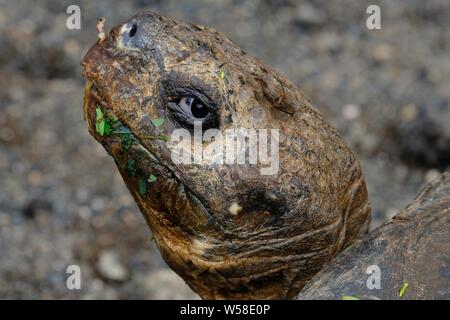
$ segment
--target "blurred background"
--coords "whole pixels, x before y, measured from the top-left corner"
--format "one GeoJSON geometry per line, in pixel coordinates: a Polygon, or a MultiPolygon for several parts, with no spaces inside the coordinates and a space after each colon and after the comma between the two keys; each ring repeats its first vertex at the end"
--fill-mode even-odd
{"type": "Polygon", "coordinates": [[[308,95],[355,151],[362,163],[373,209],[373,229],[411,201],[423,186],[450,165],[450,2],[446,0],[376,1],[305,1],[283,0],[118,1],[0,0],[0,298],[29,298],[180,299],[198,297],[164,264],[151,239],[151,234],[119,175],[112,158],[89,135],[82,114],[83,83],[80,62],[85,52],[97,39],[96,23],[99,17],[106,16],[106,29],[125,21],[138,11],[147,9],[194,23],[209,25],[225,33],[238,44],[282,72],[308,95]],[[70,291],[66,287],[66,267],[72,264],[81,266],[82,289],[70,291]],[[66,7],[75,3],[81,7],[81,30],[67,30],[66,7]],[[382,30],[367,30],[366,25],[368,4],[380,5],[382,30]]]}

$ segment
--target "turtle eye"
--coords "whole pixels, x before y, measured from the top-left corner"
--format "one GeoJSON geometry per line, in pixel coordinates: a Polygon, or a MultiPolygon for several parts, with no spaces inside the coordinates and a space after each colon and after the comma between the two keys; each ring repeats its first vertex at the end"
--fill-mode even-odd
{"type": "Polygon", "coordinates": [[[181,97],[178,102],[179,107],[181,108],[183,112],[192,117],[198,119],[202,119],[206,117],[210,112],[208,108],[200,101],[194,97],[188,96],[184,96],[186,97],[181,97]]]}
{"type": "Polygon", "coordinates": [[[169,115],[176,124],[189,130],[193,130],[195,123],[201,122],[202,130],[207,130],[211,128],[219,128],[220,123],[215,102],[211,100],[208,96],[201,91],[189,88],[185,86],[181,87],[174,87],[173,84],[165,84],[170,90],[170,94],[167,94],[165,98],[167,108],[169,112],[169,115]]]}
{"type": "Polygon", "coordinates": [[[129,32],[129,36],[130,38],[134,36],[136,33],[137,29],[137,25],[134,23],[131,27],[130,31],[129,32]]]}

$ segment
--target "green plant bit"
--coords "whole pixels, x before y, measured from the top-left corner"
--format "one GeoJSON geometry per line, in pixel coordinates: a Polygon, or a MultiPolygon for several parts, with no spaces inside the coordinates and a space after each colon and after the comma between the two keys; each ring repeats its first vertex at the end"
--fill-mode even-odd
{"type": "Polygon", "coordinates": [[[404,282],[402,286],[399,291],[399,297],[402,298],[403,298],[409,285],[407,282],[404,282]]]}
{"type": "Polygon", "coordinates": [[[107,120],[106,120],[104,115],[103,112],[99,106],[97,106],[96,109],[96,122],[95,126],[96,128],[96,132],[102,136],[106,136],[110,135],[111,131],[111,127],[107,120]]]}
{"type": "Polygon", "coordinates": [[[118,118],[113,115],[108,116],[108,115],[106,117],[106,121],[111,125],[109,126],[114,127],[118,122],[118,118]]]}
{"type": "Polygon", "coordinates": [[[225,72],[222,68],[219,72],[219,76],[222,80],[225,79],[225,72]]]}
{"type": "Polygon", "coordinates": [[[156,181],[157,181],[157,176],[153,174],[149,174],[151,175],[149,176],[147,181],[150,183],[152,183],[156,181]]]}
{"type": "Polygon", "coordinates": [[[135,142],[135,140],[131,134],[121,134],[120,137],[123,149],[126,151],[128,151],[130,148],[135,142]]]}
{"type": "Polygon", "coordinates": [[[131,131],[120,122],[117,119],[115,122],[114,128],[111,133],[111,134],[118,135],[120,138],[123,147],[125,151],[128,151],[131,146],[137,142],[136,138],[133,135],[131,131]]]}
{"type": "Polygon", "coordinates": [[[114,126],[114,130],[111,132],[114,134],[121,134],[132,135],[132,133],[130,129],[122,124],[121,122],[117,121],[116,122],[114,126]]]}
{"type": "Polygon", "coordinates": [[[136,169],[136,161],[132,159],[128,159],[125,164],[125,169],[128,174],[133,176],[136,175],[137,170],[136,169]]]}
{"type": "Polygon", "coordinates": [[[345,295],[341,297],[341,300],[361,300],[357,297],[347,295],[345,295]]]}
{"type": "Polygon", "coordinates": [[[152,119],[151,121],[152,123],[156,128],[160,126],[164,123],[165,119],[163,118],[155,118],[157,119],[152,119]]]}
{"type": "Polygon", "coordinates": [[[138,182],[139,192],[143,197],[147,192],[147,182],[144,177],[139,177],[138,182]]]}

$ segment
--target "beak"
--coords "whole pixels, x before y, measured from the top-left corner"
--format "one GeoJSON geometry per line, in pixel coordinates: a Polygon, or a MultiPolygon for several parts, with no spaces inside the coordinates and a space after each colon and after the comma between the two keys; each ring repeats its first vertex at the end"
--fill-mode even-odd
{"type": "Polygon", "coordinates": [[[120,29],[116,27],[107,35],[103,41],[98,41],[89,49],[81,62],[81,66],[83,67],[83,77],[87,79],[84,92],[84,115],[85,119],[89,124],[90,130],[95,127],[95,108],[102,100],[99,95],[98,89],[106,87],[111,80],[112,74],[110,71],[111,62],[115,53],[117,38],[120,29]]]}
{"type": "Polygon", "coordinates": [[[117,40],[120,35],[121,24],[111,30],[104,40],[100,41],[100,40],[89,49],[83,59],[80,65],[84,68],[83,72],[83,76],[88,79],[95,83],[99,80],[102,67],[107,64],[109,59],[110,61],[113,57],[117,48],[117,40]]]}
{"type": "Polygon", "coordinates": [[[98,79],[100,70],[99,69],[102,64],[102,51],[100,44],[94,44],[88,51],[84,57],[81,63],[83,67],[83,77],[90,80],[94,81],[98,79]]]}

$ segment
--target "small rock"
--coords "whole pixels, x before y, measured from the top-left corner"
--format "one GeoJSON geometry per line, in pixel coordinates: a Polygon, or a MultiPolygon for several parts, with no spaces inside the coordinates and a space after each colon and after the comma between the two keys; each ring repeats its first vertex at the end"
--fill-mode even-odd
{"type": "Polygon", "coordinates": [[[359,106],[353,104],[349,104],[343,107],[343,116],[348,120],[353,120],[359,117],[360,113],[360,109],[359,106]]]}
{"type": "Polygon", "coordinates": [[[102,198],[98,197],[97,197],[92,200],[92,209],[95,211],[101,211],[103,210],[105,206],[105,202],[102,198]]]}
{"type": "Polygon", "coordinates": [[[79,209],[78,214],[82,219],[89,220],[92,216],[92,210],[87,206],[80,206],[79,209]]]}
{"type": "Polygon", "coordinates": [[[410,122],[414,120],[417,116],[419,111],[416,105],[413,104],[409,104],[401,108],[401,118],[406,122],[410,122]]]}
{"type": "Polygon", "coordinates": [[[114,251],[104,251],[101,252],[96,266],[99,273],[104,279],[113,281],[122,282],[129,278],[129,272],[120,262],[118,254],[114,251]]]}
{"type": "Polygon", "coordinates": [[[394,50],[392,46],[387,44],[382,44],[377,46],[373,52],[373,59],[379,62],[384,62],[390,60],[394,57],[394,50]]]}

